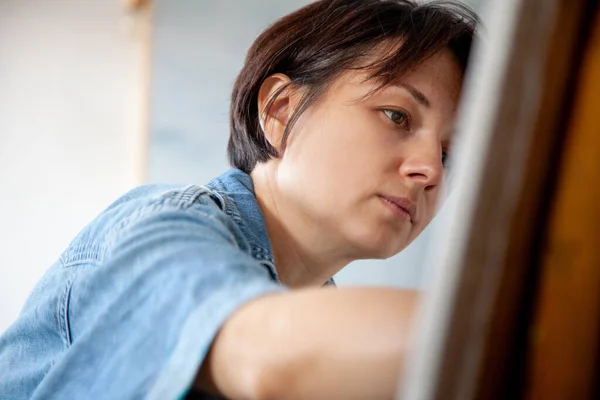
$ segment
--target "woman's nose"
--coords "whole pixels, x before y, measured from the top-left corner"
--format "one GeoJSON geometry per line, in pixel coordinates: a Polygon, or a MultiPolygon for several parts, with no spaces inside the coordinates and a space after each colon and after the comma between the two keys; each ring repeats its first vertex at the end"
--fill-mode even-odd
{"type": "Polygon", "coordinates": [[[400,172],[409,184],[422,187],[426,191],[431,190],[439,186],[442,182],[444,175],[444,167],[442,163],[442,152],[440,144],[437,145],[421,143],[410,148],[405,148],[406,154],[400,167],[400,172]]]}

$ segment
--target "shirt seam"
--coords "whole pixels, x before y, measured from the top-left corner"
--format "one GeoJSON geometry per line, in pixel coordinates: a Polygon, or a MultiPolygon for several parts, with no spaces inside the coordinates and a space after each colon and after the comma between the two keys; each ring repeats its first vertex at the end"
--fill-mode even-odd
{"type": "MultiPolygon", "coordinates": [[[[183,211],[196,213],[201,216],[215,222],[222,224],[214,215],[199,209],[192,207],[195,205],[201,203],[193,202],[191,203],[187,202],[183,203],[176,199],[168,198],[156,203],[151,204],[141,208],[136,209],[135,211],[115,225],[106,235],[104,250],[104,254],[110,251],[110,250],[118,240],[121,233],[125,229],[153,212],[169,209],[171,206],[173,211],[183,211]]],[[[230,229],[225,229],[228,235],[228,240],[239,248],[239,244],[230,229]]]]}
{"type": "Polygon", "coordinates": [[[70,347],[72,343],[71,338],[72,338],[71,333],[69,317],[69,309],[71,294],[71,290],[74,282],[74,278],[69,278],[63,290],[62,294],[60,298],[58,314],[59,314],[59,328],[61,333],[61,337],[66,348],[70,347]]]}

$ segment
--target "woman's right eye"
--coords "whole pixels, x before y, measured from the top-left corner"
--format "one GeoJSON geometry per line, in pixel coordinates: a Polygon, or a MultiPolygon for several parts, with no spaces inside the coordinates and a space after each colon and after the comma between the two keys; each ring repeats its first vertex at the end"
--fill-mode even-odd
{"type": "Polygon", "coordinates": [[[404,128],[406,128],[408,124],[409,120],[409,117],[407,113],[401,111],[385,109],[383,111],[390,120],[395,124],[404,128]]]}

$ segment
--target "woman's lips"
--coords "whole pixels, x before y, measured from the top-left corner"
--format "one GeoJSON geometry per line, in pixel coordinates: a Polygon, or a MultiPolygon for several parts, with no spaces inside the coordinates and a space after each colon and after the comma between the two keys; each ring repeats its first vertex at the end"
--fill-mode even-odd
{"type": "Polygon", "coordinates": [[[384,205],[397,217],[412,223],[414,222],[414,217],[416,209],[415,205],[411,201],[406,198],[397,197],[380,195],[379,197],[384,205]]]}

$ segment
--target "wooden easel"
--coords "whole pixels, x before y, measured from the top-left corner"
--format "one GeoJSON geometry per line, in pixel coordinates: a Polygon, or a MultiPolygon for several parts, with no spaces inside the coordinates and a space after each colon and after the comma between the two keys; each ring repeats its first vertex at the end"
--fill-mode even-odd
{"type": "Polygon", "coordinates": [[[399,396],[403,400],[466,399],[600,399],[600,279],[600,12],[596,0],[494,0],[490,7],[490,22],[470,79],[462,119],[463,134],[456,179],[462,183],[453,222],[440,230],[434,282],[423,309],[416,343],[399,396]]]}

